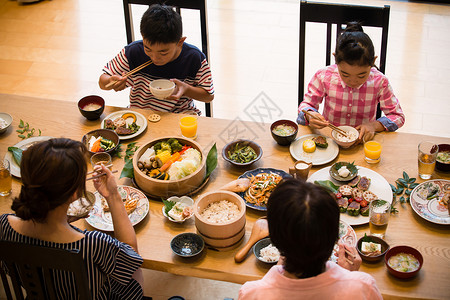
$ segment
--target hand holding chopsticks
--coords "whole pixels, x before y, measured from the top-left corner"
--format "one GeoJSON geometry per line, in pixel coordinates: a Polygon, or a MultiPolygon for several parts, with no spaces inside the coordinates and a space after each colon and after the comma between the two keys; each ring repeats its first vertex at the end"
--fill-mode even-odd
{"type": "MultiPolygon", "coordinates": [[[[125,74],[123,77],[126,77],[135,73],[152,64],[152,60],[148,61],[139,66],[125,74]]],[[[114,85],[114,84],[118,82],[117,80],[114,80],[110,82],[104,87],[109,88],[114,85]]]]}
{"type": "MultiPolygon", "coordinates": [[[[327,126],[336,131],[342,135],[346,137],[348,137],[348,133],[345,131],[330,123],[329,122],[327,126]]],[[[322,121],[313,114],[308,111],[304,109],[302,111],[303,113],[311,118],[322,121]]]]}
{"type": "MultiPolygon", "coordinates": [[[[86,180],[90,180],[98,178],[107,174],[103,172],[94,176],[92,176],[86,179],[86,180]]],[[[104,167],[109,168],[113,166],[113,164],[109,164],[104,167]]],[[[95,171],[96,170],[92,171],[91,171],[86,174],[88,175],[93,174],[95,171]]],[[[113,170],[110,172],[115,173],[119,172],[117,171],[119,170],[113,170]]]]}

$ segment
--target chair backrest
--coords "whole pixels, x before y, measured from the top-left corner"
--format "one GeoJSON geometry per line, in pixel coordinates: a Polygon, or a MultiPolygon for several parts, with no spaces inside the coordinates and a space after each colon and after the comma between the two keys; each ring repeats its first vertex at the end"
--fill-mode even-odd
{"type": "MultiPolygon", "coordinates": [[[[73,274],[76,287],[80,299],[91,299],[87,278],[87,273],[85,265],[83,261],[82,253],[74,252],[60,249],[29,245],[23,243],[19,243],[4,241],[0,241],[0,261],[7,269],[13,288],[15,299],[25,299],[22,287],[26,290],[26,299],[56,299],[54,282],[52,278],[52,270],[60,270],[74,273],[73,274]]],[[[7,299],[13,299],[11,289],[4,270],[0,265],[0,272],[7,299]]]]}
{"type": "MultiPolygon", "coordinates": [[[[133,26],[131,4],[146,5],[165,3],[163,4],[175,7],[176,11],[181,14],[181,9],[187,9],[198,10],[200,14],[201,38],[201,48],[206,57],[209,63],[209,51],[208,36],[207,17],[206,0],[168,0],[164,1],[158,0],[123,0],[124,12],[125,24],[126,28],[127,42],[130,43],[135,40],[134,35],[134,31],[133,26]]],[[[205,112],[207,117],[212,117],[212,103],[205,103],[205,112]]]]}
{"type": "MultiPolygon", "coordinates": [[[[344,30],[343,25],[354,20],[360,22],[363,26],[376,27],[382,28],[381,46],[379,59],[380,63],[379,68],[382,73],[385,73],[386,58],[388,34],[390,6],[379,7],[355,5],[336,4],[315,2],[301,1],[300,5],[299,58],[299,84],[298,105],[302,102],[304,94],[305,68],[305,28],[307,22],[323,23],[327,23],[326,44],[326,65],[330,65],[331,59],[332,25],[336,23],[336,40],[344,30]]],[[[377,118],[381,117],[381,111],[378,107],[377,112],[377,118]]]]}

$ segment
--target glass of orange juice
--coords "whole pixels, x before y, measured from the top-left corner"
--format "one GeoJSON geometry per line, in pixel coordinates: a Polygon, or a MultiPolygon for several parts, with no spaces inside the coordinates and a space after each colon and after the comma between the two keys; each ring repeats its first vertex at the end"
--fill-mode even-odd
{"type": "Polygon", "coordinates": [[[369,163],[378,163],[381,159],[381,153],[383,145],[384,139],[382,135],[376,133],[373,138],[369,140],[365,137],[363,138],[364,146],[365,161],[369,163]]]}
{"type": "Polygon", "coordinates": [[[180,119],[180,127],[182,135],[187,138],[195,139],[197,136],[197,117],[195,116],[185,116],[180,119]]]}

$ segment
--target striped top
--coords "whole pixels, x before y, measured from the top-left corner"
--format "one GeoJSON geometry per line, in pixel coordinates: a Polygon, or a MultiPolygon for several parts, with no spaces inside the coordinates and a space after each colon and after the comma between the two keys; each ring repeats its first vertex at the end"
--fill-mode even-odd
{"type": "Polygon", "coordinates": [[[329,122],[337,126],[344,125],[356,126],[370,122],[375,121],[376,117],[377,104],[379,103],[381,109],[385,115],[377,119],[384,127],[388,131],[394,131],[403,126],[405,120],[405,116],[398,100],[395,96],[386,76],[375,68],[371,68],[367,81],[358,88],[354,88],[347,86],[341,78],[336,63],[316,72],[309,84],[303,100],[298,109],[298,116],[297,123],[307,126],[302,109],[318,111],[320,103],[324,102],[323,115],[329,122]]]}
{"type": "MultiPolygon", "coordinates": [[[[158,79],[177,79],[195,87],[200,87],[206,90],[210,94],[214,94],[214,90],[210,67],[204,54],[196,47],[184,42],[179,56],[174,60],[162,66],[150,65],[134,74],[129,76],[126,83],[126,87],[131,87],[130,96],[130,106],[135,108],[150,109],[155,111],[159,111],[179,113],[185,113],[194,112],[200,115],[200,110],[196,108],[193,99],[184,96],[177,100],[161,100],[154,97],[150,90],[149,85],[151,81],[158,79]]],[[[127,46],[103,68],[103,72],[109,75],[121,75],[134,69],[150,59],[145,53],[142,40],[131,43],[127,46]]]]}
{"type": "MultiPolygon", "coordinates": [[[[84,233],[85,237],[77,241],[70,243],[58,243],[45,241],[25,236],[15,231],[10,225],[8,219],[8,214],[4,214],[0,216],[0,239],[7,241],[17,242],[34,245],[57,248],[67,250],[77,250],[83,253],[83,257],[86,264],[87,273],[90,291],[93,299],[142,299],[143,295],[143,290],[139,283],[132,278],[133,273],[140,267],[143,261],[140,255],[133,250],[131,246],[121,242],[104,233],[96,231],[83,231],[73,226],[74,229],[84,233]]],[[[57,299],[78,299],[75,287],[74,279],[72,274],[68,272],[54,271],[52,275],[55,277],[55,288],[57,295],[57,299]]]]}

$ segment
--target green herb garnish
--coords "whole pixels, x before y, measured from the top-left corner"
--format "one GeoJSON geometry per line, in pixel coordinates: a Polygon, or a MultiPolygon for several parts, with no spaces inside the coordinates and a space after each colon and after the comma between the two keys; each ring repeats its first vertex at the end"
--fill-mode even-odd
{"type": "Polygon", "coordinates": [[[12,152],[13,156],[14,159],[16,163],[20,166],[22,157],[22,152],[24,151],[20,148],[16,147],[8,147],[8,151],[12,152]]]}
{"type": "Polygon", "coordinates": [[[332,181],[328,180],[316,180],[318,181],[314,181],[314,184],[321,186],[327,189],[335,194],[338,192],[339,187],[335,185],[332,181]]]}
{"type": "Polygon", "coordinates": [[[169,212],[173,207],[176,203],[176,202],[168,200],[163,200],[164,207],[164,211],[167,216],[171,219],[174,219],[172,218],[168,215],[169,212]]]}
{"type": "Polygon", "coordinates": [[[396,186],[390,184],[392,192],[393,192],[393,200],[391,206],[391,213],[398,213],[398,211],[395,207],[395,205],[397,201],[397,197],[399,197],[398,201],[399,200],[402,206],[403,206],[404,203],[409,203],[410,201],[410,195],[412,191],[415,187],[419,185],[419,184],[415,182],[417,178],[411,178],[404,170],[403,173],[403,177],[397,179],[396,182],[396,186]]]}
{"type": "Polygon", "coordinates": [[[140,147],[136,146],[136,142],[132,143],[128,144],[125,153],[125,155],[124,159],[125,163],[121,173],[119,179],[124,177],[133,178],[134,178],[134,174],[133,163],[132,159],[136,150],[140,147]]]}
{"type": "MultiPolygon", "coordinates": [[[[15,131],[19,133],[18,136],[19,137],[23,139],[32,137],[36,131],[36,129],[34,128],[30,128],[30,126],[28,122],[24,122],[21,118],[18,127],[22,129],[18,129],[15,131]]],[[[38,129],[38,136],[41,136],[41,132],[42,133],[40,129],[38,129]]]]}
{"type": "Polygon", "coordinates": [[[214,170],[217,166],[217,150],[215,142],[214,144],[211,148],[207,156],[206,163],[206,172],[205,181],[209,176],[214,170]]]}

